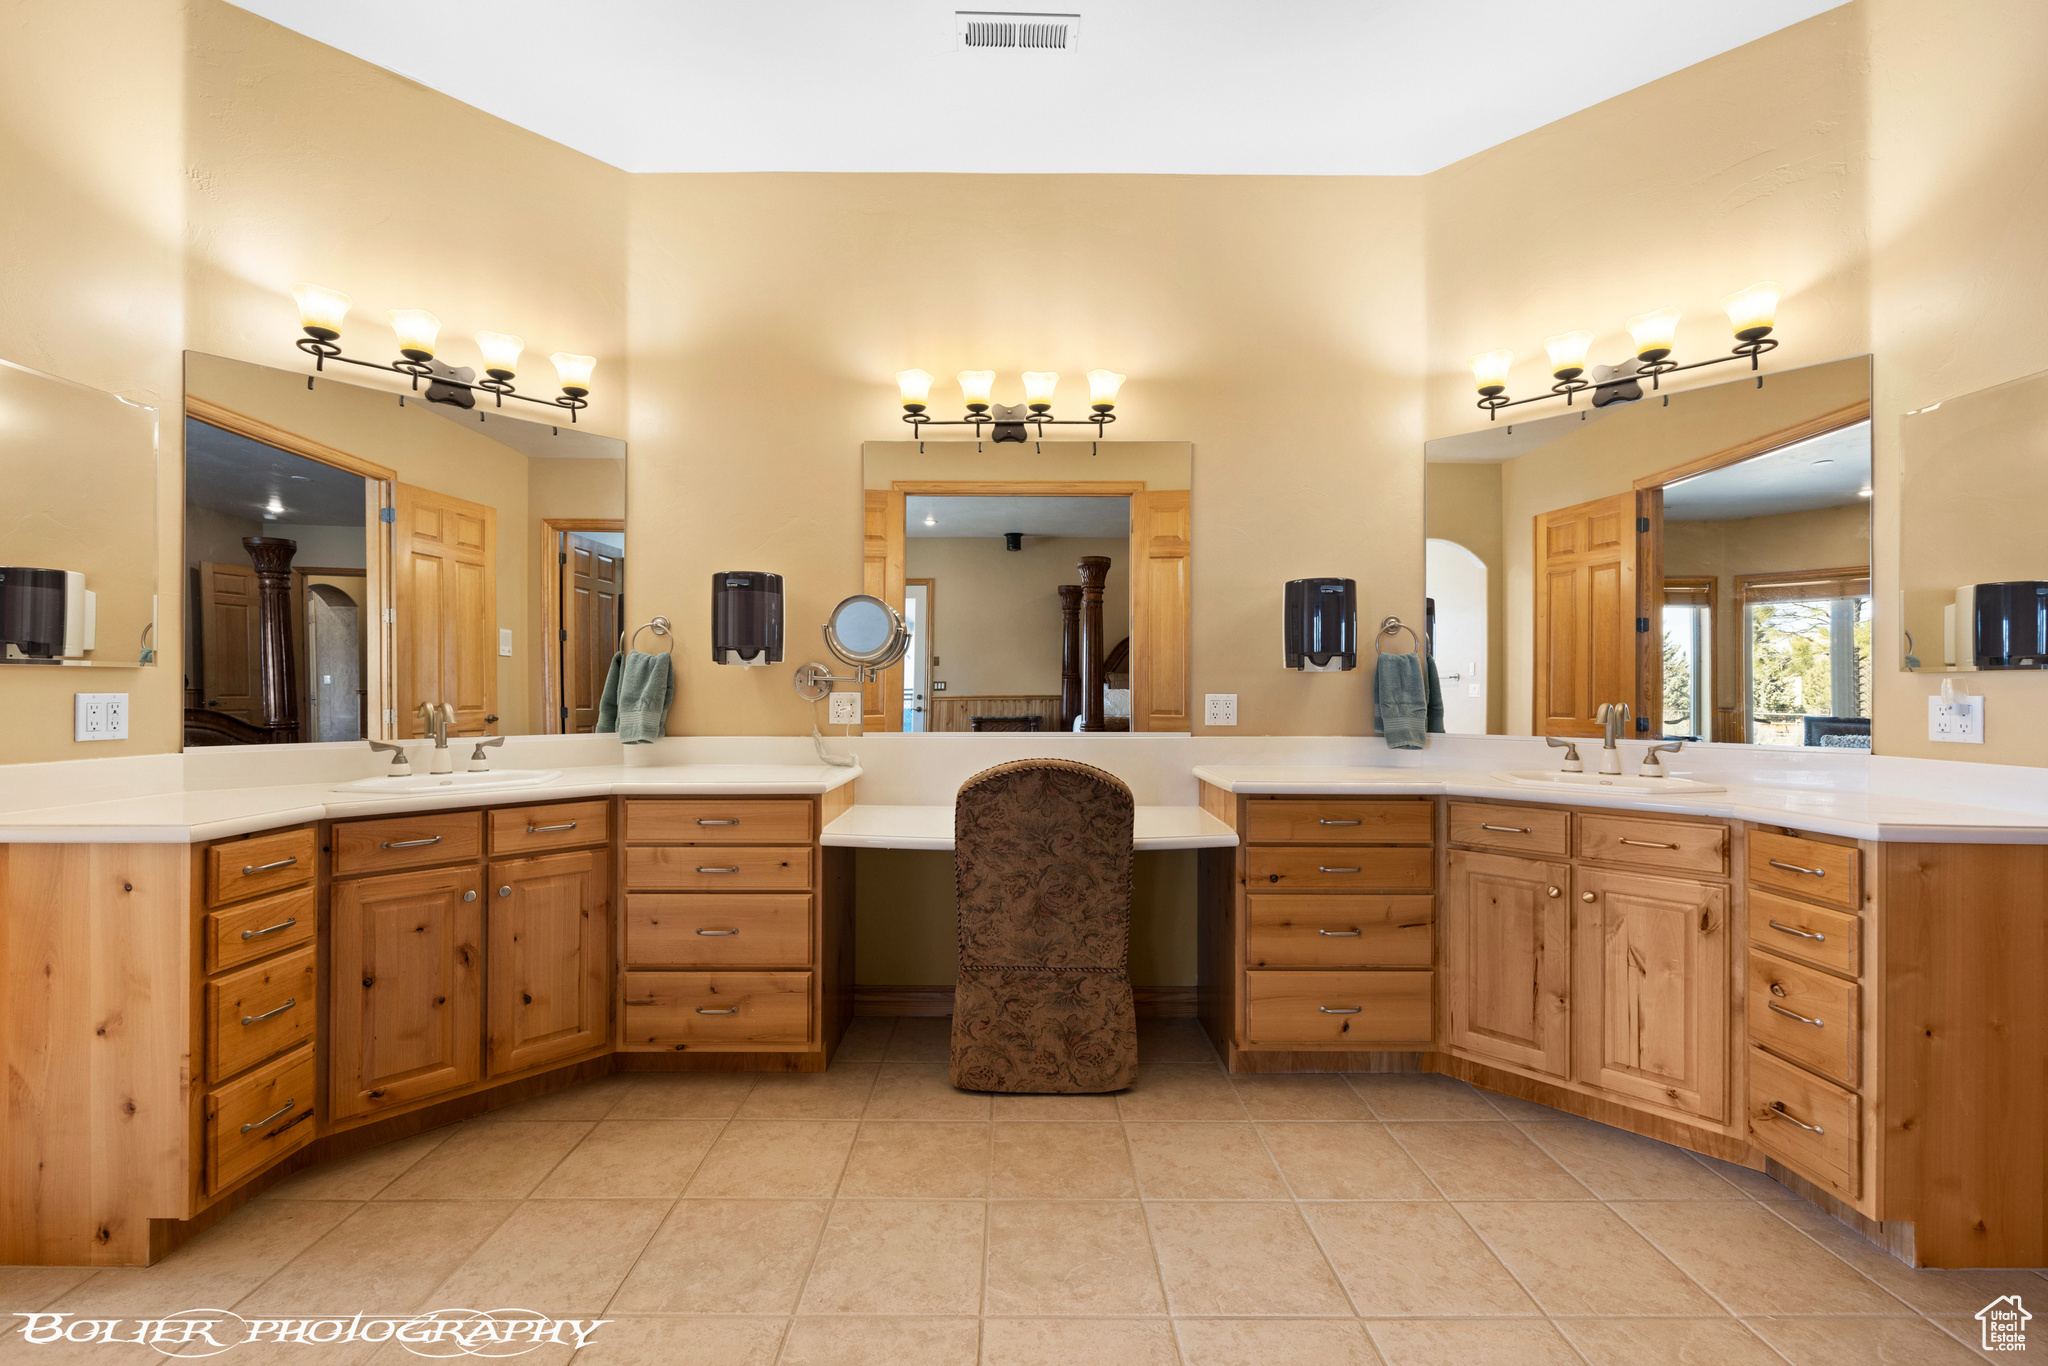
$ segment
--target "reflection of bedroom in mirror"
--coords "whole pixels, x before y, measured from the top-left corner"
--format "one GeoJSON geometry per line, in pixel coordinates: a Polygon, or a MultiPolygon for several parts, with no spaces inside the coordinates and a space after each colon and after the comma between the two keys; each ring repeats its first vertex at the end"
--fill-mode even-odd
{"type": "Polygon", "coordinates": [[[589,732],[623,617],[623,443],[574,430],[347,384],[194,353],[186,357],[186,744],[215,745],[414,738],[429,734],[437,705],[453,706],[452,736],[589,732]]]}
{"type": "Polygon", "coordinates": [[[1514,423],[1428,443],[1426,561],[1431,648],[1443,684],[1447,732],[1588,736],[1602,734],[1601,708],[1626,706],[1626,734],[1693,741],[1867,749],[1870,743],[1871,674],[1869,362],[1854,359],[1514,423]]]}

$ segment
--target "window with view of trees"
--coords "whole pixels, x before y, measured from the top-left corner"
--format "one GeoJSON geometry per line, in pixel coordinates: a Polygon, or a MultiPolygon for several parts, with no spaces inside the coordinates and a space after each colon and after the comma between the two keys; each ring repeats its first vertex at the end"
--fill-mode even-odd
{"type": "Polygon", "coordinates": [[[1745,605],[1748,740],[1752,743],[1793,746],[1817,742],[1808,738],[1816,729],[1848,747],[1866,748],[1871,686],[1871,602],[1866,571],[1856,570],[1823,575],[1759,577],[1744,581],[1739,590],[1745,605]],[[1825,718],[1838,723],[1815,728],[1806,718],[1825,718]]]}

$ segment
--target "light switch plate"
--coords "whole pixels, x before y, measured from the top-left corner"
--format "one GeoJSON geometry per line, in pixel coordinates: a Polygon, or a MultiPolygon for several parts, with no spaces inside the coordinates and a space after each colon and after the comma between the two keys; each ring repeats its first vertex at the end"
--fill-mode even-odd
{"type": "Polygon", "coordinates": [[[1209,725],[1226,726],[1233,726],[1237,724],[1237,694],[1206,694],[1205,699],[1205,723],[1209,725]]]}
{"type": "Polygon", "coordinates": [[[858,724],[861,719],[861,694],[853,692],[835,692],[830,694],[829,711],[831,724],[858,724]]]}
{"type": "Polygon", "coordinates": [[[507,627],[499,630],[499,656],[504,657],[511,657],[513,653],[513,631],[507,627]]]}
{"type": "Polygon", "coordinates": [[[75,740],[80,742],[124,739],[128,738],[128,693],[84,694],[75,694],[75,740]]]}
{"type": "Polygon", "coordinates": [[[1939,742],[1983,744],[1984,740],[1984,698],[1980,696],[1965,696],[1958,694],[1950,704],[1937,695],[1929,695],[1929,740],[1939,742]]]}

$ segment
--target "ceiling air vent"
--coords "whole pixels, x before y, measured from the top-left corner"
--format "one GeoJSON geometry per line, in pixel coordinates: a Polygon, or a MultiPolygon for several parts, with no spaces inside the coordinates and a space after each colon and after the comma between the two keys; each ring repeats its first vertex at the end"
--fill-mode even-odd
{"type": "Polygon", "coordinates": [[[1080,25],[1079,14],[971,11],[956,12],[956,31],[961,49],[975,51],[1016,51],[1020,50],[1067,51],[1075,46],[1080,25]]]}

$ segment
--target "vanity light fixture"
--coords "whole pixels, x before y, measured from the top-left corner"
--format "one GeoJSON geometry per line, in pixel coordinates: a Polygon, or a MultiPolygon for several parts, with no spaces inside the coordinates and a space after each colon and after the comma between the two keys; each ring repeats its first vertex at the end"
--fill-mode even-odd
{"type": "Polygon", "coordinates": [[[1513,401],[1505,396],[1507,375],[1513,361],[1513,351],[1499,350],[1473,356],[1469,362],[1479,397],[1476,405],[1488,412],[1490,421],[1503,408],[1562,395],[1571,405],[1577,393],[1594,389],[1593,406],[1641,396],[1639,380],[1647,377],[1656,390],[1662,375],[1746,357],[1754,370],[1761,369],[1757,357],[1780,344],[1772,334],[1782,289],[1776,282],[1762,281],[1728,295],[1721,302],[1737,344],[1727,354],[1683,365],[1671,359],[1680,310],[1667,307],[1631,317],[1626,323],[1636,350],[1634,359],[1609,368],[1605,378],[1586,380],[1587,352],[1594,334],[1581,330],[1545,339],[1554,382],[1547,393],[1513,401]]]}
{"type": "Polygon", "coordinates": [[[342,323],[352,303],[349,294],[303,281],[290,290],[298,306],[303,334],[295,344],[314,358],[317,372],[329,359],[407,376],[416,392],[422,380],[430,381],[429,398],[442,389],[444,401],[460,401],[463,406],[474,406],[467,394],[479,390],[492,393],[501,408],[505,396],[570,411],[572,424],[586,406],[596,358],[563,352],[552,354],[562,393],[552,399],[517,393],[512,383],[525,342],[516,335],[484,331],[474,337],[483,354],[486,379],[470,381],[467,370],[457,372],[435,361],[441,320],[424,309],[394,309],[386,314],[398,341],[399,359],[388,364],[361,360],[345,355],[339,343],[342,323]],[[459,399],[446,397],[447,390],[464,391],[459,399]]]}
{"type": "Polygon", "coordinates": [[[994,404],[991,397],[996,372],[983,370],[960,371],[957,376],[967,416],[958,420],[937,420],[928,416],[932,376],[921,368],[897,372],[904,421],[921,432],[926,425],[973,426],[979,439],[986,424],[995,442],[1024,442],[1027,424],[1036,427],[1043,438],[1043,425],[1093,425],[1099,438],[1108,424],[1116,420],[1113,410],[1124,375],[1103,369],[1089,371],[1091,417],[1061,420],[1050,415],[1059,378],[1058,372],[1026,372],[1022,375],[1026,401],[1013,405],[994,404]]]}

